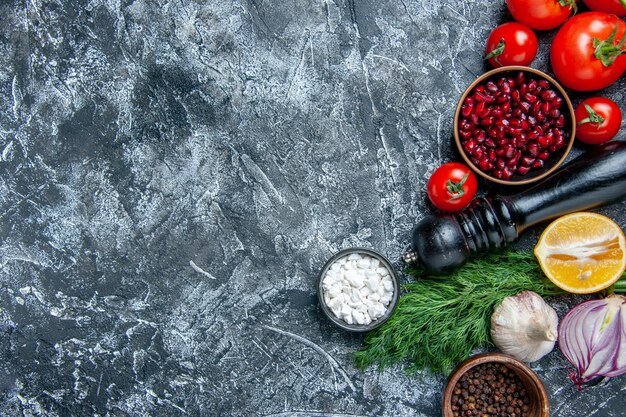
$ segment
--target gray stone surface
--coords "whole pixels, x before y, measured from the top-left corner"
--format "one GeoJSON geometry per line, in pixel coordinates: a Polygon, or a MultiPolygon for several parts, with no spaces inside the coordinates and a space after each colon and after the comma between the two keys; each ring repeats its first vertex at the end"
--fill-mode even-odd
{"type": "MultiPolygon", "coordinates": [[[[359,372],[349,356],[362,345],[362,336],[342,333],[323,318],[316,301],[315,280],[324,261],[339,249],[355,245],[376,248],[398,262],[414,221],[430,211],[423,191],[429,174],[441,163],[451,159],[452,110],[465,87],[485,69],[482,48],[490,29],[509,18],[503,1],[341,0],[177,0],[3,0],[0,11],[0,414],[33,416],[438,416],[445,376],[425,373],[407,377],[402,366],[359,372]]],[[[564,359],[556,351],[533,367],[546,383],[555,417],[624,415],[626,379],[618,378],[579,394],[567,379],[564,359]]],[[[554,31],[540,35],[540,54],[532,66],[548,70],[547,49],[554,31]]],[[[625,204],[601,210],[626,227],[625,204]]],[[[624,104],[625,79],[603,93],[624,104]]],[[[563,298],[552,302],[563,314],[574,301],[563,298]]],[[[529,232],[520,245],[529,248],[540,229],[529,232]]]]}

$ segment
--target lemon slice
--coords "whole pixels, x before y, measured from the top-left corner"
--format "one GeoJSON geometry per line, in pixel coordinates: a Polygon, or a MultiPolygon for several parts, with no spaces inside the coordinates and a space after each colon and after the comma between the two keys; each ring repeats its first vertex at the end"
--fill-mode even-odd
{"type": "Polygon", "coordinates": [[[626,267],[626,241],[624,234],[619,225],[609,218],[599,214],[587,212],[579,212],[563,216],[552,222],[543,232],[534,250],[535,254],[544,273],[555,285],[568,292],[580,294],[588,294],[605,289],[617,281],[622,275],[626,267]]]}

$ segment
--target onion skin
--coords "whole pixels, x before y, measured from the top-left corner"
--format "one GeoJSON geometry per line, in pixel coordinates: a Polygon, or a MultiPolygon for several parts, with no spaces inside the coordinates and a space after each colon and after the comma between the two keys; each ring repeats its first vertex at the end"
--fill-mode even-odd
{"type": "Polygon", "coordinates": [[[626,297],[613,294],[603,299],[586,301],[571,309],[560,323],[558,340],[559,348],[566,358],[574,365],[575,370],[568,375],[580,391],[583,384],[599,377],[613,377],[626,373],[626,297]]]}

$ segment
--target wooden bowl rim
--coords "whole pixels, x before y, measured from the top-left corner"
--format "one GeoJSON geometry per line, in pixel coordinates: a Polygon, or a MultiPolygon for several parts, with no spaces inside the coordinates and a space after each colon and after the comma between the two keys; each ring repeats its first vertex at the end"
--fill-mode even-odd
{"type": "Polygon", "coordinates": [[[575,115],[572,103],[568,95],[562,86],[553,78],[542,71],[530,67],[522,66],[505,66],[496,68],[484,73],[471,83],[463,93],[457,105],[454,116],[453,129],[455,143],[458,150],[465,163],[476,173],[487,180],[504,185],[524,185],[536,182],[552,174],[557,168],[563,164],[569,154],[574,143],[576,130],[575,115]],[[458,132],[458,122],[462,104],[469,93],[480,83],[498,73],[512,71],[524,71],[532,73],[545,79],[557,88],[566,104],[569,111],[571,125],[569,131],[571,132],[567,146],[564,151],[562,156],[552,167],[541,174],[532,178],[516,181],[509,181],[500,179],[490,176],[472,163],[462,146],[458,132]]]}
{"type": "Polygon", "coordinates": [[[467,359],[457,366],[448,379],[444,392],[442,403],[443,417],[453,417],[451,405],[452,392],[459,379],[470,369],[478,365],[491,362],[508,364],[517,371],[527,376],[539,393],[539,411],[540,417],[549,417],[549,401],[545,387],[537,375],[524,363],[509,355],[493,352],[491,353],[484,353],[473,356],[467,359]]]}

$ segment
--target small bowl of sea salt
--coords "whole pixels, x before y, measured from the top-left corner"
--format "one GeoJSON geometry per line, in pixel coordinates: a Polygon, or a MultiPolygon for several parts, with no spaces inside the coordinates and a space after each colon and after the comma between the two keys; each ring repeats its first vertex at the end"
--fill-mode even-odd
{"type": "Polygon", "coordinates": [[[389,261],[382,255],[370,249],[358,248],[349,248],[339,252],[329,259],[320,273],[318,284],[318,298],[323,311],[332,322],[344,329],[357,332],[367,332],[381,325],[390,317],[397,304],[399,295],[399,286],[397,277],[389,261]]]}

